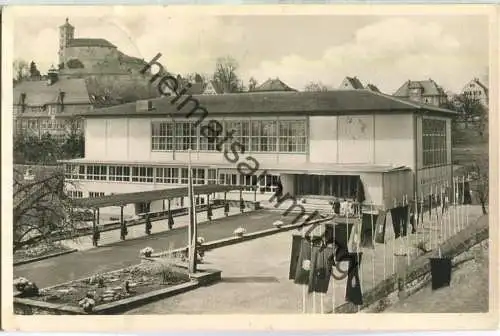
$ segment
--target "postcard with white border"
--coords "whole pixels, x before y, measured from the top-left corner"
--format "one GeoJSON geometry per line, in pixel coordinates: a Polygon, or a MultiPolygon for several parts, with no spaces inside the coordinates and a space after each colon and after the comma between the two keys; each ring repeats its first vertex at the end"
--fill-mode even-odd
{"type": "Polygon", "coordinates": [[[103,331],[122,332],[192,330],[402,330],[491,329],[498,325],[498,136],[498,7],[463,5],[325,5],[187,6],[6,6],[2,13],[2,311],[5,330],[40,331],[103,331]]]}

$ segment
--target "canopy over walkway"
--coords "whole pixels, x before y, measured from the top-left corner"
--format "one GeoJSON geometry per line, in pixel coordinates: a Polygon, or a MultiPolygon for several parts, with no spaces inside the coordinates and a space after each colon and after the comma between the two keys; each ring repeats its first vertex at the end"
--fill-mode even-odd
{"type": "MultiPolygon", "coordinates": [[[[98,197],[73,199],[73,204],[75,207],[88,208],[100,208],[112,206],[124,206],[128,204],[149,202],[157,200],[165,200],[189,196],[188,195],[188,186],[182,187],[140,192],[126,193],[117,194],[98,197]]],[[[247,186],[226,185],[211,184],[207,185],[203,185],[193,186],[193,195],[203,195],[221,192],[227,192],[235,190],[242,190],[249,187],[247,186]]]]}

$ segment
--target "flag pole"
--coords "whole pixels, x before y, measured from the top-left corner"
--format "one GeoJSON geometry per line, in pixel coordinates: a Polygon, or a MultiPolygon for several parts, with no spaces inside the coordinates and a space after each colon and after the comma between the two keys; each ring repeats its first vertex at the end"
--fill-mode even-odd
{"type": "MultiPolygon", "coordinates": [[[[462,213],[463,215],[466,209],[465,202],[465,175],[463,175],[462,178],[462,199],[461,197],[462,205],[462,213]]],[[[464,224],[464,220],[462,217],[462,228],[466,227],[465,226],[464,224]]]]}
{"type": "Polygon", "coordinates": [[[453,209],[454,207],[453,216],[453,234],[456,234],[457,216],[457,211],[456,213],[457,207],[457,186],[456,179],[454,176],[453,181],[453,202],[454,204],[453,209]]]}
{"type": "MultiPolygon", "coordinates": [[[[336,224],[335,221],[332,221],[333,229],[332,235],[333,237],[333,242],[332,246],[333,250],[333,256],[335,265],[339,265],[337,263],[339,262],[336,257],[337,256],[336,245],[337,247],[335,237],[336,236],[335,229],[336,224]]],[[[335,278],[333,278],[332,283],[332,314],[335,314],[335,278]]],[[[333,274],[334,270],[332,267],[332,272],[333,274]]],[[[348,232],[348,227],[347,230],[348,232]]]]}
{"type": "Polygon", "coordinates": [[[196,231],[194,215],[193,200],[193,181],[191,161],[191,148],[188,151],[188,193],[189,203],[188,208],[189,220],[188,231],[189,239],[188,243],[189,249],[189,273],[192,274],[196,273],[196,231]]]}
{"type": "MultiPolygon", "coordinates": [[[[467,205],[466,203],[465,206],[465,211],[466,227],[468,227],[468,215],[470,199],[467,205]]],[[[467,183],[469,184],[468,193],[469,194],[468,197],[470,198],[470,181],[469,174],[467,174],[467,183]]],[[[464,183],[464,189],[465,187],[465,181],[464,183]]],[[[465,203],[465,198],[464,201],[465,203]]],[[[465,180],[465,177],[464,178],[465,180]]]]}
{"type": "MultiPolygon", "coordinates": [[[[391,215],[391,219],[393,224],[394,240],[392,246],[392,260],[393,272],[394,274],[396,269],[395,260],[395,252],[396,238],[396,234],[394,228],[395,227],[394,222],[394,218],[392,218],[392,212],[391,215]]],[[[394,204],[393,206],[395,210],[396,207],[397,209],[397,201],[395,197],[393,200],[394,204]]],[[[399,226],[399,223],[397,223],[396,226],[399,226]]]]}

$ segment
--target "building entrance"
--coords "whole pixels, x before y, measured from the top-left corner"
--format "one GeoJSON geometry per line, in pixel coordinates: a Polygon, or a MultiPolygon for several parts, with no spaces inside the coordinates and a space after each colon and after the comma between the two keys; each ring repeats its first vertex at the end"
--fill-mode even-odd
{"type": "Polygon", "coordinates": [[[306,196],[327,196],[340,198],[353,199],[356,197],[358,182],[360,182],[360,176],[340,175],[309,175],[304,174],[300,175],[295,175],[295,190],[297,195],[306,196]]]}

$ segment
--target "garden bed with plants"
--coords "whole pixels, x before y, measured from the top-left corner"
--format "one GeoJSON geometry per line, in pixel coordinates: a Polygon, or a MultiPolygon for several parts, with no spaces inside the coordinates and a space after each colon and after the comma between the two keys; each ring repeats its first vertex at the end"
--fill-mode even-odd
{"type": "MultiPolygon", "coordinates": [[[[140,264],[128,267],[124,269],[95,275],[89,278],[77,280],[43,289],[38,289],[35,284],[24,278],[14,279],[14,286],[17,291],[16,297],[29,299],[35,301],[80,308],[85,312],[90,313],[101,305],[111,303],[128,298],[134,297],[190,282],[191,280],[185,269],[178,265],[177,258],[168,257],[154,260],[145,258],[140,264]]],[[[153,252],[151,248],[146,248],[141,251],[141,255],[146,257],[153,252]]]]}
{"type": "Polygon", "coordinates": [[[26,262],[30,260],[49,256],[67,252],[75,250],[58,243],[48,243],[46,244],[41,244],[37,246],[22,249],[18,250],[13,253],[13,260],[14,264],[26,262]]]}

